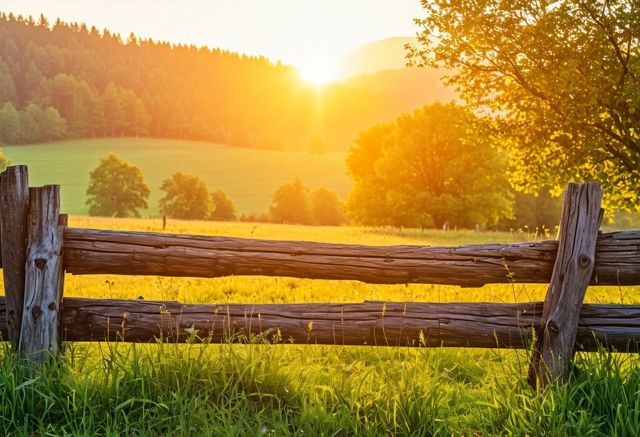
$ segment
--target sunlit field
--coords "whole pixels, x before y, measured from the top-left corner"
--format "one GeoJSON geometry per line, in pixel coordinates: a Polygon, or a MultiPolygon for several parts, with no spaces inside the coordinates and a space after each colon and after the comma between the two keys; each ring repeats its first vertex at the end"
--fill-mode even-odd
{"type": "Polygon", "coordinates": [[[345,153],[330,152],[320,155],[311,155],[305,152],[288,152],[260,150],[199,141],[131,138],[73,140],[18,146],[6,146],[2,149],[14,165],[24,164],[29,166],[30,185],[35,186],[50,184],[61,185],[62,211],[72,214],[86,214],[88,209],[85,203],[90,171],[94,169],[105,155],[112,153],[140,167],[152,193],[148,201],[149,209],[140,211],[142,216],[158,215],[158,201],[162,196],[160,189],[162,181],[178,171],[200,177],[212,191],[221,190],[234,201],[239,213],[267,212],[274,192],[278,186],[297,177],[313,189],[324,185],[345,199],[352,183],[346,172],[345,153]]]}
{"type": "MultiPolygon", "coordinates": [[[[67,344],[62,365],[49,368],[34,376],[19,362],[5,359],[0,366],[0,433],[31,435],[351,435],[487,435],[504,434],[529,435],[633,435],[640,428],[640,362],[637,355],[580,354],[569,384],[536,396],[526,384],[528,351],[469,349],[428,349],[262,344],[257,339],[255,344],[191,345],[137,345],[122,343],[67,344]]],[[[494,285],[476,289],[423,285],[374,286],[357,282],[253,277],[236,277],[212,279],[66,275],[65,296],[178,300],[185,303],[358,302],[365,300],[452,301],[482,301],[503,302],[543,300],[545,285],[494,285]]],[[[167,232],[385,245],[390,244],[458,245],[468,243],[529,241],[537,236],[523,233],[404,231],[342,227],[311,227],[248,223],[168,221],[167,232]]],[[[105,219],[71,216],[69,226],[76,227],[161,231],[161,220],[105,219]]],[[[587,292],[586,302],[638,302],[638,287],[592,287],[587,292]]]]}

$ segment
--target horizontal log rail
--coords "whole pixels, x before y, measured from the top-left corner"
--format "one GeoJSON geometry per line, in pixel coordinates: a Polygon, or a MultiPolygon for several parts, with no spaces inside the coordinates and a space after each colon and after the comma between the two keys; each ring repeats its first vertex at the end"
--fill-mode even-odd
{"type": "MultiPolygon", "coordinates": [[[[533,330],[539,328],[543,303],[502,304],[488,303],[449,303],[389,302],[279,304],[182,304],[170,301],[119,300],[80,298],[64,298],[61,318],[63,338],[68,341],[94,341],[117,340],[135,342],[186,342],[196,338],[214,343],[227,342],[276,342],[302,344],[449,347],[512,348],[525,348],[529,343],[533,330]]],[[[577,342],[583,350],[592,350],[602,344],[620,351],[637,351],[636,347],[640,341],[640,305],[595,305],[582,306],[578,329],[577,342]]],[[[4,298],[0,298],[0,323],[3,337],[6,333],[6,306],[4,298]]]]}
{"type": "MultiPolygon", "coordinates": [[[[233,275],[251,275],[280,276],[319,279],[347,279],[380,284],[403,283],[445,284],[472,287],[493,283],[549,283],[558,247],[556,240],[529,243],[468,245],[456,247],[436,247],[409,245],[397,246],[371,246],[292,241],[260,240],[237,238],[66,228],[64,235],[64,264],[67,272],[75,274],[110,274],[197,277],[217,277],[233,275]]],[[[600,234],[596,246],[595,266],[590,283],[594,285],[640,285],[640,230],[600,234]]]]}

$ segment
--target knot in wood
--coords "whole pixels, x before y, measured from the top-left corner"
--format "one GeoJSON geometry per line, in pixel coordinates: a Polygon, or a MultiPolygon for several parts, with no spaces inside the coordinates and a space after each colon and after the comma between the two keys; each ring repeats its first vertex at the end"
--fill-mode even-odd
{"type": "Polygon", "coordinates": [[[547,322],[547,329],[551,334],[556,335],[559,333],[560,329],[558,325],[555,321],[551,320],[547,322]]]}
{"type": "Polygon", "coordinates": [[[34,260],[36,267],[41,270],[43,269],[46,264],[47,261],[46,260],[41,258],[38,258],[34,260]]]}
{"type": "Polygon", "coordinates": [[[33,318],[36,320],[41,316],[42,312],[41,307],[37,305],[33,307],[31,311],[32,313],[33,318]]]}
{"type": "Polygon", "coordinates": [[[51,311],[55,311],[57,308],[57,306],[55,302],[50,302],[48,306],[48,309],[51,311]]]}
{"type": "Polygon", "coordinates": [[[583,253],[581,254],[580,254],[578,259],[580,266],[584,268],[588,268],[592,263],[591,257],[587,254],[583,253]]]}

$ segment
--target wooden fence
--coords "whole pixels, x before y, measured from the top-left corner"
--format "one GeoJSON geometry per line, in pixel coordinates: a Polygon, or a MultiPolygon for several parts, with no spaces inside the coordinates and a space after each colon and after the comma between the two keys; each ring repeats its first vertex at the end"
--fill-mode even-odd
{"type": "Polygon", "coordinates": [[[640,340],[640,305],[581,305],[588,285],[640,285],[640,230],[601,234],[598,230],[602,216],[599,184],[570,184],[566,191],[558,241],[509,244],[486,244],[455,247],[401,246],[378,247],[353,245],[67,228],[66,216],[59,213],[59,186],[28,188],[27,167],[15,166],[0,174],[0,245],[6,296],[0,303],[0,331],[28,361],[42,362],[59,353],[61,341],[91,341],[182,342],[197,339],[212,342],[280,341],[284,343],[393,346],[434,346],[528,348],[536,338],[530,370],[530,383],[543,385],[563,377],[575,349],[588,350],[603,346],[622,351],[636,351],[640,340]],[[186,305],[175,302],[73,298],[63,298],[64,272],[75,274],[106,274],[216,277],[231,275],[255,275],[351,280],[387,284],[424,283],[473,287],[491,283],[550,283],[545,302],[516,304],[387,302],[283,304],[228,304],[186,305]]]}

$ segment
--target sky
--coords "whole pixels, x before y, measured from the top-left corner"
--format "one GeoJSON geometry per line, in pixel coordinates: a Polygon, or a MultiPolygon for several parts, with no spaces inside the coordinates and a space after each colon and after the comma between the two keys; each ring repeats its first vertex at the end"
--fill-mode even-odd
{"type": "Polygon", "coordinates": [[[359,45],[393,36],[412,36],[418,31],[412,19],[421,16],[420,0],[0,0],[0,11],[37,17],[43,12],[52,22],[59,17],[65,21],[83,22],[118,33],[125,39],[132,30],[136,35],[166,41],[209,46],[255,55],[263,55],[273,60],[300,66],[317,63],[321,60],[337,60],[359,45]]]}

